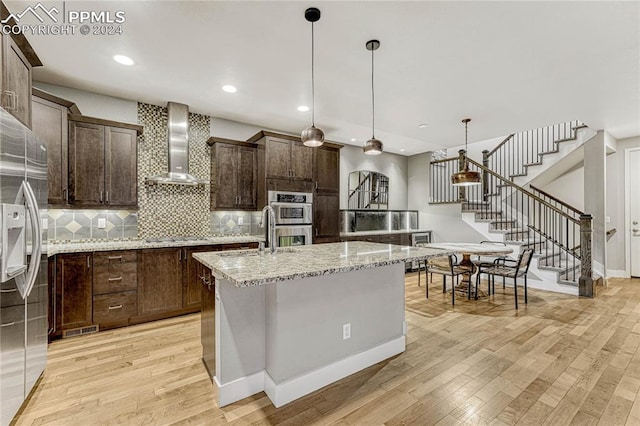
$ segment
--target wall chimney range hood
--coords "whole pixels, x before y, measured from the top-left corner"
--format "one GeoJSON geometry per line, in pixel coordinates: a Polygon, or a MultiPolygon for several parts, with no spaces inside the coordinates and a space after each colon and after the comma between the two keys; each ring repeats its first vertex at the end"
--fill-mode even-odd
{"type": "Polygon", "coordinates": [[[172,102],[168,102],[167,106],[168,112],[168,171],[146,179],[146,184],[166,184],[192,186],[202,185],[208,182],[189,174],[189,141],[188,132],[189,128],[188,121],[188,105],[172,102]]]}

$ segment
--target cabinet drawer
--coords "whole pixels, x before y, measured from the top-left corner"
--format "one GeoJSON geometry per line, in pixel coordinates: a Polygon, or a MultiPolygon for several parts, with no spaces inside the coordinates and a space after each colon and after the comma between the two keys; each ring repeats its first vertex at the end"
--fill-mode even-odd
{"type": "Polygon", "coordinates": [[[133,290],[137,290],[137,255],[136,251],[116,251],[112,252],[98,252],[94,253],[94,258],[93,295],[133,290]]]}
{"type": "Polygon", "coordinates": [[[137,316],[137,291],[130,291],[94,296],[93,299],[93,319],[94,323],[103,324],[122,322],[126,322],[129,318],[137,316]]]}

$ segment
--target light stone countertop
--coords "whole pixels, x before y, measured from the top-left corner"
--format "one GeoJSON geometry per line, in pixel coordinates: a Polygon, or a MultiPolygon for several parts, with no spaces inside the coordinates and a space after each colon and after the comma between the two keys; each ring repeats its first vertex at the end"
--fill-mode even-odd
{"type": "Polygon", "coordinates": [[[410,233],[419,233],[432,232],[432,230],[418,229],[406,229],[402,230],[390,230],[392,231],[384,230],[364,231],[342,232],[340,234],[341,237],[354,236],[385,235],[399,234],[410,233]]]}
{"type": "Polygon", "coordinates": [[[264,237],[252,235],[230,235],[224,236],[211,237],[200,239],[168,241],[150,241],[142,239],[130,240],[112,240],[96,241],[74,242],[48,242],[43,250],[48,256],[63,253],[76,253],[102,251],[128,250],[157,248],[180,247],[244,243],[264,241],[264,237]]]}
{"type": "Polygon", "coordinates": [[[229,281],[237,287],[250,287],[283,281],[366,269],[432,257],[447,255],[453,252],[445,250],[355,241],[354,242],[332,243],[282,248],[273,256],[268,249],[262,255],[256,250],[229,251],[224,253],[217,252],[195,253],[194,258],[210,268],[215,276],[229,281]]]}

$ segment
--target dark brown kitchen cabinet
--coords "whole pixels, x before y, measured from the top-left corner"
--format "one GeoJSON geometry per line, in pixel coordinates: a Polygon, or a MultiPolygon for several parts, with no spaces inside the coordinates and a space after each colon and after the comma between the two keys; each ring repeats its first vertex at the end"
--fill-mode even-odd
{"type": "Polygon", "coordinates": [[[93,322],[99,324],[101,329],[127,325],[131,319],[137,317],[137,252],[133,250],[120,251],[98,252],[93,254],[93,322]]]}
{"type": "Polygon", "coordinates": [[[211,191],[210,204],[211,210],[257,210],[257,180],[258,176],[257,163],[257,146],[248,143],[219,138],[210,138],[208,143],[211,147],[211,191]]]}
{"type": "Polygon", "coordinates": [[[313,244],[335,242],[339,241],[340,235],[340,217],[339,208],[340,186],[340,172],[339,168],[340,150],[341,146],[329,143],[325,143],[325,145],[314,149],[313,174],[314,179],[313,228],[313,244]]]}
{"type": "Polygon", "coordinates": [[[32,82],[31,75],[33,67],[11,36],[3,34],[2,39],[2,107],[26,126],[31,128],[31,86],[32,82]]]}
{"type": "Polygon", "coordinates": [[[197,274],[203,278],[199,283],[199,288],[201,292],[201,333],[202,359],[211,380],[215,375],[215,283],[215,279],[212,274],[210,269],[196,261],[197,274]]]}
{"type": "Polygon", "coordinates": [[[182,273],[184,252],[182,248],[160,248],[158,249],[148,249],[140,250],[138,262],[138,288],[137,292],[138,302],[138,313],[139,317],[159,315],[172,311],[180,310],[183,305],[183,292],[182,273]]]}
{"type": "Polygon", "coordinates": [[[59,334],[66,330],[92,325],[92,253],[80,253],[78,254],[60,254],[56,256],[55,265],[55,332],[59,334]]]}
{"type": "Polygon", "coordinates": [[[265,179],[281,179],[312,182],[313,178],[313,148],[304,146],[298,137],[283,135],[262,131],[250,138],[247,142],[262,144],[265,150],[265,179]]]}
{"type": "Polygon", "coordinates": [[[37,95],[38,90],[34,88],[32,100],[32,132],[45,141],[47,148],[48,192],[48,205],[65,205],[67,201],[68,179],[68,125],[67,116],[69,112],[68,107],[41,97],[37,95]]]}
{"type": "Polygon", "coordinates": [[[200,246],[198,247],[186,248],[186,260],[184,274],[185,280],[183,294],[183,304],[184,308],[191,308],[200,309],[201,303],[202,281],[202,275],[201,264],[192,257],[194,253],[217,251],[220,250],[220,246],[200,246]]]}
{"type": "Polygon", "coordinates": [[[68,151],[69,187],[68,201],[70,205],[77,207],[135,207],[137,203],[137,135],[141,130],[141,126],[118,123],[83,116],[69,115],[68,151]]]}

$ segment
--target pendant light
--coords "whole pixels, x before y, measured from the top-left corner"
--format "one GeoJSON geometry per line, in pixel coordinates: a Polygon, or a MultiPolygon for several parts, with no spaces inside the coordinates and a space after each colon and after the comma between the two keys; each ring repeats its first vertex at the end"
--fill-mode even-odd
{"type": "Polygon", "coordinates": [[[314,72],[314,22],[317,22],[320,18],[321,14],[319,9],[311,7],[305,10],[305,19],[309,22],[311,22],[311,53],[312,51],[311,60],[312,92],[312,126],[303,130],[301,134],[301,139],[304,145],[310,147],[317,147],[323,145],[324,139],[324,133],[322,130],[315,127],[315,95],[314,72]]]}
{"type": "Polygon", "coordinates": [[[466,118],[461,121],[465,124],[465,142],[464,165],[463,170],[453,174],[451,177],[451,181],[453,186],[466,186],[479,185],[481,181],[480,173],[478,172],[469,170],[467,158],[468,131],[467,128],[468,124],[471,120],[470,118],[466,118]]]}
{"type": "Polygon", "coordinates": [[[363,150],[366,155],[380,155],[383,151],[383,142],[375,138],[375,107],[374,84],[374,51],[380,47],[380,42],[377,40],[369,40],[365,45],[367,50],[371,51],[371,82],[372,104],[372,138],[366,141],[363,145],[363,150]]]}

